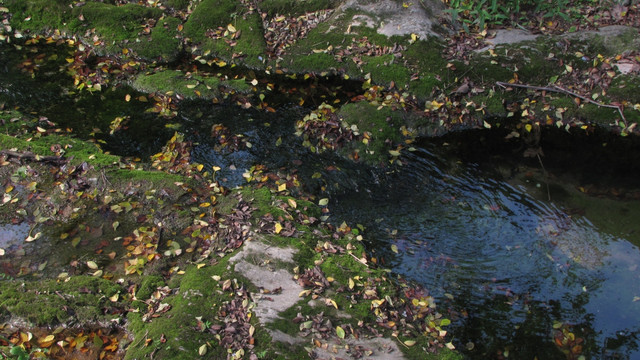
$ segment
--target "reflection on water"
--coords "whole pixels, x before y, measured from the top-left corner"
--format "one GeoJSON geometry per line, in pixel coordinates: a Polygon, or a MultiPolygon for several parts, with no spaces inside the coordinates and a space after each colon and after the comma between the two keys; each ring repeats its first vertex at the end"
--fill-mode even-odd
{"type": "Polygon", "coordinates": [[[18,246],[23,244],[29,233],[30,227],[26,222],[18,224],[0,224],[0,248],[7,250],[13,247],[18,246]]]}
{"type": "Polygon", "coordinates": [[[380,188],[369,189],[368,196],[361,194],[346,194],[338,198],[333,209],[334,217],[364,224],[368,229],[368,237],[380,260],[397,272],[424,285],[439,301],[440,311],[449,311],[452,318],[456,319],[454,334],[459,347],[471,358],[497,357],[507,350],[511,358],[532,359],[566,358],[553,343],[554,323],[568,324],[576,335],[585,339],[582,352],[588,356],[618,356],[631,359],[640,356],[637,339],[640,328],[640,251],[627,240],[601,232],[586,217],[569,215],[553,203],[537,201],[527,194],[526,189],[495,180],[472,166],[443,162],[424,148],[406,156],[407,165],[380,188]],[[398,250],[397,254],[390,250],[393,243],[398,250]]]}

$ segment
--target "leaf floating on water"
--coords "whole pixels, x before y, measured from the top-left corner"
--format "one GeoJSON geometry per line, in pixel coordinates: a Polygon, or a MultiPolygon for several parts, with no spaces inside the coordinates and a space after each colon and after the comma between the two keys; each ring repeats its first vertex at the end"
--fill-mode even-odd
{"type": "Polygon", "coordinates": [[[396,157],[400,156],[400,152],[396,150],[389,150],[389,154],[395,157],[396,157]]]}
{"type": "Polygon", "coordinates": [[[5,250],[2,248],[0,248],[0,256],[4,256],[5,254],[5,250]]]}
{"type": "Polygon", "coordinates": [[[34,241],[39,238],[40,238],[42,234],[40,231],[33,236],[29,235],[25,240],[25,242],[30,242],[34,241]]]}
{"type": "Polygon", "coordinates": [[[634,302],[640,301],[640,296],[634,296],[633,301],[634,302]]]}
{"type": "Polygon", "coordinates": [[[322,198],[324,199],[320,199],[318,203],[319,206],[324,206],[328,205],[329,199],[327,198],[322,198]]]}
{"type": "Polygon", "coordinates": [[[346,334],[345,333],[344,329],[339,326],[337,326],[336,329],[336,334],[340,339],[344,339],[346,334]]]}
{"type": "Polygon", "coordinates": [[[397,254],[398,252],[398,247],[394,244],[391,245],[391,250],[395,253],[397,254]]]}

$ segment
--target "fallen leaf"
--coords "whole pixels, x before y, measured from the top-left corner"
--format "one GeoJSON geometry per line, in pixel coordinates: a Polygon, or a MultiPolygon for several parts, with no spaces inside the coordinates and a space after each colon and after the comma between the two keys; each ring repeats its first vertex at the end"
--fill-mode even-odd
{"type": "Polygon", "coordinates": [[[208,345],[204,344],[199,347],[198,352],[200,356],[204,356],[207,352],[207,346],[208,345]]]}
{"type": "Polygon", "coordinates": [[[339,326],[337,326],[336,329],[336,334],[340,339],[344,339],[345,337],[345,333],[344,329],[339,326]]]}

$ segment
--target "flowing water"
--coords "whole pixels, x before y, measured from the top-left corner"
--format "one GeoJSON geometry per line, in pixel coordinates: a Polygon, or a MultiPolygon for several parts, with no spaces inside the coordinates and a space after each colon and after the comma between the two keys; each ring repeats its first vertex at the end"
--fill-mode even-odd
{"type": "MultiPolygon", "coordinates": [[[[219,179],[228,187],[244,184],[242,173],[254,165],[263,164],[271,169],[297,173],[308,191],[330,197],[331,221],[363,225],[370,256],[396,273],[425,287],[436,299],[439,311],[453,320],[450,331],[455,345],[469,358],[564,359],[564,355],[554,343],[554,334],[563,329],[581,339],[585,358],[620,359],[640,358],[640,260],[637,200],[594,200],[589,206],[569,201],[566,189],[552,194],[540,177],[525,175],[534,170],[517,165],[508,173],[487,169],[486,163],[459,156],[440,139],[423,140],[413,151],[403,153],[403,166],[392,169],[374,169],[331,155],[310,153],[293,134],[294,123],[311,109],[282,102],[275,113],[193,101],[183,103],[176,119],[170,120],[195,143],[193,159],[208,166],[220,166],[219,179]],[[252,145],[235,152],[220,152],[210,134],[211,126],[222,123],[234,134],[240,134],[252,145]]],[[[64,127],[71,127],[78,136],[86,138],[99,127],[104,148],[118,155],[146,157],[158,151],[174,130],[163,126],[167,121],[145,112],[144,105],[124,102],[124,95],[134,91],[123,86],[95,95],[70,96],[61,94],[53,78],[31,79],[17,74],[8,60],[0,71],[1,100],[11,105],[18,104],[64,127]],[[116,116],[130,116],[129,128],[107,136],[109,122],[116,116]]],[[[27,231],[10,225],[1,225],[0,236],[27,231]]],[[[591,172],[597,176],[601,169],[592,167],[591,172]]],[[[5,47],[2,56],[15,51],[5,47]]],[[[567,156],[580,157],[576,149],[567,156]]],[[[577,182],[566,186],[573,190],[578,186],[577,182]]],[[[632,176],[631,185],[640,185],[632,176]]]]}

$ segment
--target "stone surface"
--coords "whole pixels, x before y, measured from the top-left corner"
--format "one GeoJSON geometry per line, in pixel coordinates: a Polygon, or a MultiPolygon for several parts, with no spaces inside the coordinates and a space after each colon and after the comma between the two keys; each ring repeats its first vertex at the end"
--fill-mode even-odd
{"type": "Polygon", "coordinates": [[[436,30],[438,24],[437,17],[444,8],[441,2],[437,1],[426,1],[418,3],[413,3],[404,8],[402,2],[387,0],[378,1],[348,0],[338,9],[343,12],[350,9],[354,9],[359,12],[363,13],[353,17],[354,26],[363,24],[372,28],[376,28],[378,33],[388,36],[417,34],[419,38],[424,40],[431,36],[441,37],[441,33],[436,30]]]}

